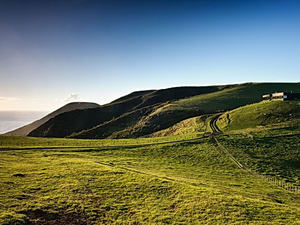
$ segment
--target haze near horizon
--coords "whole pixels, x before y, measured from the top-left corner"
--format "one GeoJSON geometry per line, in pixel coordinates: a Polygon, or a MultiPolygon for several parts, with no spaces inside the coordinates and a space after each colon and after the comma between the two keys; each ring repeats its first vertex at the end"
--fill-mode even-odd
{"type": "Polygon", "coordinates": [[[58,0],[46,1],[28,0],[5,0],[0,2],[0,110],[40,110],[51,111],[71,101],[86,101],[104,104],[133,91],[165,88],[177,86],[198,86],[250,82],[298,82],[300,51],[299,28],[300,16],[298,12],[300,2],[295,0],[288,1],[278,0],[245,1],[229,0],[171,1],[166,0],[156,1],[128,1],[58,0]]]}

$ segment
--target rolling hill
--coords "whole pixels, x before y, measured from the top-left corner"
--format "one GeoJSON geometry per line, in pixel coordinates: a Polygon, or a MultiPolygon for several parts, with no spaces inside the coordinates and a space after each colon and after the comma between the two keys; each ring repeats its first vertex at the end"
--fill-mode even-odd
{"type": "MultiPolygon", "coordinates": [[[[122,97],[108,104],[93,108],[88,109],[76,110],[57,114],[46,121],[42,121],[33,129],[26,133],[28,136],[39,137],[61,137],[84,138],[131,138],[151,136],[152,134],[159,135],[159,132],[169,128],[182,121],[190,118],[213,114],[235,109],[246,105],[260,102],[263,94],[271,93],[281,91],[289,91],[300,92],[300,83],[243,83],[245,84],[224,85],[200,87],[178,87],[159,90],[154,90],[138,91],[122,97]]],[[[165,135],[169,132],[161,132],[160,135],[165,135]]],[[[10,134],[18,134],[16,130],[10,134]]]]}
{"type": "Polygon", "coordinates": [[[283,127],[294,127],[299,126],[300,118],[300,101],[288,101],[284,102],[280,101],[266,101],[241,107],[231,111],[226,112],[218,119],[217,123],[218,127],[224,131],[229,131],[244,130],[250,128],[267,128],[271,126],[273,127],[279,124],[283,127]]]}
{"type": "MultiPolygon", "coordinates": [[[[90,118],[90,124],[105,121],[95,126],[67,136],[77,138],[0,137],[0,153],[2,161],[0,171],[0,192],[1,196],[0,223],[7,224],[99,224],[300,224],[300,100],[286,101],[261,101],[261,94],[284,90],[298,91],[299,84],[247,84],[219,86],[213,91],[182,98],[174,95],[158,99],[159,91],[144,91],[132,93],[104,106],[61,113],[39,127],[41,132],[52,131],[51,125],[57,129],[59,121],[62,130],[56,131],[70,133],[64,127],[69,123],[73,129],[88,126],[86,122],[79,122],[83,118],[90,118]],[[112,138],[144,136],[148,138],[118,139],[112,138]],[[220,131],[215,133],[212,126],[216,126],[220,131]],[[75,127],[73,118],[78,119],[75,127]]],[[[166,93],[174,90],[162,90],[166,93]]]]}
{"type": "Polygon", "coordinates": [[[289,84],[285,83],[281,84],[277,83],[248,83],[243,84],[224,86],[219,86],[217,91],[183,98],[177,100],[169,101],[151,108],[145,113],[135,117],[132,116],[132,114],[123,116],[112,121],[97,126],[87,130],[71,135],[71,137],[80,138],[93,138],[101,135],[105,129],[105,127],[110,127],[113,133],[102,136],[103,137],[116,138],[128,138],[146,136],[151,134],[168,128],[179,122],[192,117],[211,114],[233,109],[253,103],[259,102],[262,100],[261,96],[266,93],[271,93],[280,90],[287,90],[296,91],[300,90],[300,84],[289,84]],[[124,124],[122,121],[134,121],[129,118],[131,116],[136,122],[124,124]],[[120,124],[124,126],[120,129],[120,124]]]}
{"type": "MultiPolygon", "coordinates": [[[[42,137],[61,137],[76,136],[75,134],[104,124],[110,122],[114,122],[116,118],[122,117],[121,119],[132,113],[136,110],[142,110],[142,115],[143,117],[148,115],[159,106],[163,106],[168,101],[172,101],[187,97],[218,91],[218,90],[231,87],[231,85],[226,86],[193,87],[186,87],[172,88],[161,90],[135,92],[114,101],[110,103],[94,109],[73,111],[61,114],[53,118],[28,134],[29,136],[42,137]],[[149,110],[145,110],[148,106],[149,110]]],[[[98,134],[98,136],[107,137],[103,134],[98,134]]],[[[89,134],[85,137],[92,138],[89,134]]],[[[127,125],[125,129],[129,128],[127,125]]]]}

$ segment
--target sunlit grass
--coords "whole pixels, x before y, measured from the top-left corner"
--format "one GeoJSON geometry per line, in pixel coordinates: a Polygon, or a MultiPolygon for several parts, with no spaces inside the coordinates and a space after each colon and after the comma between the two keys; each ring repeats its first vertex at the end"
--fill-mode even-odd
{"type": "Polygon", "coordinates": [[[40,138],[28,137],[0,136],[0,148],[44,148],[65,147],[63,148],[72,147],[83,147],[87,148],[92,147],[92,148],[103,147],[112,147],[117,146],[121,147],[141,145],[149,145],[180,141],[185,141],[190,139],[201,138],[206,135],[203,133],[189,133],[185,135],[175,136],[156,137],[151,139],[147,138],[125,139],[82,139],[60,138],[40,138]]]}
{"type": "Polygon", "coordinates": [[[286,131],[294,129],[299,129],[300,115],[300,101],[289,101],[285,102],[279,101],[266,101],[241,107],[231,111],[225,113],[218,119],[217,125],[224,131],[233,131],[242,130],[250,128],[254,129],[271,128],[271,129],[278,128],[288,128],[286,131]]]}
{"type": "Polygon", "coordinates": [[[247,135],[232,135],[229,137],[220,139],[221,141],[240,162],[254,171],[267,175],[275,177],[277,179],[286,181],[295,185],[300,185],[299,176],[300,178],[300,163],[299,159],[300,151],[300,135],[282,136],[269,137],[259,136],[259,133],[255,135],[254,139],[249,138],[247,135]]]}
{"type": "MultiPolygon", "coordinates": [[[[263,182],[241,170],[217,148],[212,138],[182,143],[173,143],[157,145],[129,147],[118,147],[111,149],[104,146],[89,148],[73,148],[73,140],[57,139],[56,142],[65,141],[65,148],[37,149],[1,150],[0,171],[0,192],[1,196],[0,205],[1,214],[0,223],[14,224],[15,223],[24,224],[30,220],[42,223],[45,218],[49,220],[54,219],[58,222],[68,216],[93,224],[169,224],[214,224],[235,223],[239,224],[252,223],[278,223],[299,222],[299,197],[293,194],[263,182]]],[[[41,144],[47,139],[37,139],[25,138],[23,142],[27,139],[28,143],[33,140],[41,144]]],[[[109,145],[114,145],[114,140],[106,140],[109,145]]],[[[84,143],[90,140],[78,140],[77,144],[84,143]]],[[[18,141],[22,140],[17,138],[10,138],[18,141]]]]}

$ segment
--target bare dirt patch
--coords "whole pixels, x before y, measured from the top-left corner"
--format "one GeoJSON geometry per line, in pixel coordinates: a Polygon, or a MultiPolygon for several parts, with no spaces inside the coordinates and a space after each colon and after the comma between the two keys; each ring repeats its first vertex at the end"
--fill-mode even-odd
{"type": "Polygon", "coordinates": [[[92,222],[85,213],[81,212],[70,212],[66,210],[61,210],[57,212],[52,212],[46,211],[39,209],[35,209],[37,210],[30,210],[21,212],[21,213],[26,215],[29,221],[25,224],[32,225],[69,225],[73,224],[80,225],[87,225],[92,224],[92,222]]]}

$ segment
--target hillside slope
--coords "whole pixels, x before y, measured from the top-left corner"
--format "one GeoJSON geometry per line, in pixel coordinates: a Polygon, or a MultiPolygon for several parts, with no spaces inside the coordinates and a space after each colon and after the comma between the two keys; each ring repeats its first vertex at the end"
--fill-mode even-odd
{"type": "MultiPolygon", "coordinates": [[[[145,107],[157,107],[157,105],[162,104],[167,101],[172,101],[187,97],[214,92],[230,86],[210,86],[206,87],[181,87],[158,90],[155,90],[134,92],[128,95],[118,99],[106,105],[104,105],[94,109],[84,110],[78,110],[61,114],[53,118],[40,126],[28,134],[28,136],[41,137],[66,137],[74,134],[75,133],[82,133],[82,131],[91,129],[118,117],[123,116],[130,115],[129,112],[134,112],[132,111],[142,109],[145,107]]],[[[143,114],[143,116],[148,115],[152,110],[142,110],[147,114],[143,114]]],[[[91,138],[95,137],[94,132],[93,131],[93,136],[89,135],[85,135],[86,137],[91,138]]],[[[100,133],[96,136],[107,136],[100,133]]]]}
{"type": "MultiPolygon", "coordinates": [[[[298,130],[300,127],[300,101],[296,100],[292,101],[264,101],[240,107],[223,113],[216,122],[217,127],[224,132],[236,132],[234,133],[242,132],[244,133],[253,131],[255,132],[263,130],[272,130],[273,132],[277,129],[280,134],[280,130],[285,132],[289,131],[298,130]]],[[[209,113],[205,115],[190,118],[177,123],[172,126],[149,135],[151,137],[157,137],[188,134],[197,134],[211,131],[209,126],[209,122],[212,117],[209,113]]]]}
{"type": "Polygon", "coordinates": [[[253,104],[238,108],[234,110],[227,112],[220,117],[217,122],[218,127],[224,131],[245,130],[243,129],[261,127],[279,124],[283,127],[292,126],[299,126],[300,118],[300,101],[288,101],[284,102],[280,101],[267,101],[253,104]]]}
{"type": "Polygon", "coordinates": [[[216,113],[234,109],[249,104],[260,102],[263,94],[279,91],[289,91],[300,92],[300,83],[244,83],[246,84],[228,85],[201,87],[181,87],[158,90],[154,90],[135,92],[116,100],[109,104],[100,107],[96,109],[66,113],[56,117],[41,126],[28,135],[32,136],[59,137],[90,138],[133,138],[151,135],[151,134],[168,128],[181,121],[192,117],[216,113]]]}
{"type": "MultiPolygon", "coordinates": [[[[166,129],[183,120],[193,117],[203,115],[211,114],[233,109],[250,104],[262,101],[261,96],[266,93],[270,93],[283,90],[288,90],[296,92],[300,90],[300,83],[246,83],[242,84],[223,87],[219,86],[219,90],[214,92],[199,95],[168,102],[156,108],[150,113],[142,117],[138,122],[133,125],[131,125],[121,131],[119,130],[110,136],[112,138],[126,138],[139,137],[152,134],[158,131],[166,129]]],[[[86,134],[85,137],[93,138],[93,135],[86,134]]]]}
{"type": "Polygon", "coordinates": [[[72,134],[72,133],[81,131],[102,123],[103,123],[130,111],[132,107],[140,103],[141,101],[140,97],[136,97],[125,101],[116,103],[102,106],[92,109],[76,110],[60,114],[43,124],[28,134],[28,136],[39,137],[65,137],[72,134]]]}
{"type": "Polygon", "coordinates": [[[26,136],[34,130],[51,119],[60,114],[74,110],[82,109],[95,108],[101,106],[95,103],[83,102],[71,102],[73,103],[69,103],[64,106],[45,116],[44,117],[29,124],[12,131],[8,132],[2,135],[9,136],[26,136]]]}
{"type": "Polygon", "coordinates": [[[211,93],[204,95],[183,99],[173,102],[169,106],[166,110],[170,110],[178,108],[197,108],[201,110],[205,113],[210,113],[223,111],[230,110],[249,104],[260,102],[263,94],[283,91],[287,91],[300,92],[300,83],[245,83],[217,92],[211,93]]]}
{"type": "MultiPolygon", "coordinates": [[[[223,85],[219,86],[197,87],[179,87],[153,91],[142,96],[143,102],[133,108],[133,110],[140,109],[147,113],[139,113],[139,116],[133,117],[132,113],[123,115],[119,118],[107,122],[77,133],[74,133],[68,137],[81,138],[95,138],[99,137],[120,138],[134,138],[146,135],[166,128],[184,119],[185,119],[202,114],[201,110],[195,109],[176,109],[165,113],[163,108],[168,107],[168,102],[195,96],[204,95],[210,93],[219,92],[219,91],[236,87],[238,85],[223,85]],[[145,107],[151,107],[146,110],[142,109],[145,107]],[[106,132],[106,128],[110,130],[110,132],[106,132]],[[126,121],[127,126],[123,121],[126,121]]],[[[124,98],[128,100],[128,97],[124,98]]],[[[138,111],[132,111],[135,113],[138,111]]]]}
{"type": "Polygon", "coordinates": [[[198,116],[186,119],[179,122],[170,127],[167,128],[153,133],[148,136],[149,137],[157,137],[174,136],[181,135],[198,134],[202,134],[208,131],[209,129],[209,125],[210,115],[200,115],[202,116],[198,116]]]}

